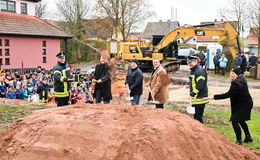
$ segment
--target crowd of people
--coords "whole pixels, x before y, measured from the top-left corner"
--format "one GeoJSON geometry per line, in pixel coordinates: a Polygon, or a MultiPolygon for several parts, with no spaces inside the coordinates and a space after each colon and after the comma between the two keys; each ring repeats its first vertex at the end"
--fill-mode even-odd
{"type": "MultiPolygon", "coordinates": [[[[54,93],[53,70],[48,71],[39,66],[35,69],[28,70],[23,73],[17,69],[12,71],[8,69],[4,71],[0,77],[0,97],[10,99],[18,99],[28,101],[47,103],[55,103],[54,93]]],[[[76,81],[72,82],[70,91],[70,99],[69,101],[71,105],[79,101],[83,101],[89,103],[93,103],[94,100],[92,94],[94,90],[92,85],[92,78],[94,73],[84,74],[85,75],[80,74],[80,69],[77,69],[72,72],[72,76],[75,77],[76,81]]]]}
{"type": "MultiPolygon", "coordinates": [[[[79,102],[90,103],[100,103],[109,104],[112,98],[111,87],[111,77],[110,66],[108,63],[108,59],[101,56],[100,63],[96,65],[95,70],[83,75],[80,74],[80,69],[77,69],[70,73],[70,67],[65,58],[65,54],[61,52],[56,55],[58,62],[51,71],[47,71],[39,66],[34,70],[26,71],[24,75],[16,71],[12,72],[7,69],[0,78],[0,96],[12,99],[20,99],[30,101],[36,101],[39,96],[39,101],[45,103],[56,103],[58,107],[79,102]]],[[[236,135],[237,139],[235,143],[241,145],[241,126],[245,134],[245,138],[242,142],[252,142],[253,140],[250,134],[246,121],[250,119],[253,102],[249,92],[246,79],[243,74],[244,72],[243,63],[238,63],[239,59],[238,55],[235,61],[235,68],[230,72],[231,87],[226,93],[213,95],[215,96],[209,98],[208,91],[208,87],[207,83],[208,77],[206,70],[204,68],[199,56],[188,56],[187,63],[190,69],[189,81],[187,87],[190,91],[190,98],[192,107],[194,107],[194,118],[203,124],[203,117],[205,105],[211,100],[230,98],[231,102],[231,116],[230,120],[236,135]]],[[[141,96],[143,92],[143,85],[149,89],[148,100],[154,101],[155,107],[163,109],[166,102],[169,96],[168,87],[170,83],[169,77],[166,71],[162,66],[159,59],[153,59],[153,70],[149,82],[145,85],[143,83],[143,74],[139,67],[139,62],[134,59],[129,62],[129,69],[125,79],[125,83],[130,91],[131,105],[139,105],[141,96]]],[[[215,72],[216,74],[219,68],[226,68],[227,64],[227,58],[223,55],[216,54],[214,58],[214,62],[216,66],[215,72]]],[[[251,60],[249,65],[253,65],[251,60]]],[[[242,54],[240,58],[243,59],[242,54]]]]}
{"type": "MultiPolygon", "coordinates": [[[[253,67],[256,65],[257,58],[256,57],[253,53],[249,55],[249,58],[246,58],[245,54],[242,51],[241,53],[237,53],[235,57],[234,64],[234,68],[240,68],[242,74],[244,74],[244,72],[248,71],[253,67]]],[[[219,74],[221,69],[222,75],[225,75],[226,70],[228,62],[228,60],[225,55],[225,54],[220,55],[220,54],[221,53],[217,52],[213,59],[214,65],[215,74],[219,74]]]]}

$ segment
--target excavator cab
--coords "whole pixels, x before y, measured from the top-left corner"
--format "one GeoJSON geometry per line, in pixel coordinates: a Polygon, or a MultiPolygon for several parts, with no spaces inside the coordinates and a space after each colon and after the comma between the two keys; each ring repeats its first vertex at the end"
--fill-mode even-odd
{"type": "Polygon", "coordinates": [[[176,40],[171,42],[166,46],[164,47],[159,50],[159,53],[163,53],[164,58],[173,58],[178,56],[178,43],[176,40]]]}

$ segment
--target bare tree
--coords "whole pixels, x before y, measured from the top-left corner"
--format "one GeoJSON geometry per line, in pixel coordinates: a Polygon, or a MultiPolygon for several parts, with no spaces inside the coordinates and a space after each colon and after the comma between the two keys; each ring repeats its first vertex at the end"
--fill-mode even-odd
{"type": "Polygon", "coordinates": [[[248,0],[229,0],[229,2],[228,6],[223,7],[219,9],[219,15],[227,21],[237,21],[238,25],[237,30],[238,35],[240,35],[242,28],[243,30],[244,25],[247,21],[248,17],[247,16],[247,11],[249,8],[247,1],[248,0]]]}
{"type": "Polygon", "coordinates": [[[260,53],[260,1],[258,0],[251,0],[249,4],[250,8],[248,11],[248,17],[249,23],[248,23],[252,29],[253,34],[257,37],[258,37],[258,53],[260,53]]]}
{"type": "Polygon", "coordinates": [[[120,32],[124,40],[126,40],[130,32],[140,27],[140,24],[147,18],[151,17],[153,14],[153,12],[149,11],[149,5],[147,1],[148,0],[98,0],[97,3],[96,8],[100,16],[107,17],[109,17],[112,22],[114,30],[115,37],[118,38],[120,32]]]}
{"type": "Polygon", "coordinates": [[[90,9],[90,4],[89,0],[60,0],[56,3],[58,10],[58,14],[60,19],[66,22],[66,26],[64,28],[79,39],[80,39],[83,33],[84,33],[84,29],[82,23],[83,23],[82,20],[88,16],[90,9]]]}
{"type": "Polygon", "coordinates": [[[35,13],[36,11],[36,16],[40,18],[42,18],[46,16],[47,12],[47,4],[45,0],[39,2],[36,4],[35,13]]]}

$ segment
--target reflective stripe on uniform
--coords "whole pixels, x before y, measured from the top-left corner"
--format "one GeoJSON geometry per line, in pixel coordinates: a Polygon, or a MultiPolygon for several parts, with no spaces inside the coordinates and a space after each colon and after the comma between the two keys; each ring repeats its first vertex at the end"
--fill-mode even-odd
{"type": "Polygon", "coordinates": [[[57,72],[62,75],[62,72],[58,70],[55,70],[54,73],[55,75],[57,72]]]}
{"type": "Polygon", "coordinates": [[[197,82],[201,79],[205,80],[205,77],[204,76],[200,76],[196,79],[196,83],[197,82]]]}
{"type": "Polygon", "coordinates": [[[69,96],[68,87],[68,82],[64,82],[64,78],[66,77],[66,70],[62,70],[62,72],[58,70],[57,70],[53,72],[55,73],[54,74],[58,72],[58,73],[62,75],[62,77],[60,79],[61,82],[63,82],[63,86],[64,90],[63,92],[54,92],[54,96],[57,97],[68,97],[69,96]]]}
{"type": "Polygon", "coordinates": [[[60,79],[61,82],[64,82],[65,77],[62,76],[60,79]]]}
{"type": "Polygon", "coordinates": [[[69,93],[67,92],[54,92],[54,96],[57,97],[68,97],[69,95],[69,93]]]}
{"type": "Polygon", "coordinates": [[[198,99],[194,98],[196,99],[192,99],[192,104],[204,104],[209,102],[209,100],[202,99],[198,99]]]}
{"type": "Polygon", "coordinates": [[[197,95],[199,91],[199,90],[196,89],[196,87],[195,78],[193,76],[192,81],[192,91],[196,94],[195,97],[197,97],[197,95]]]}
{"type": "Polygon", "coordinates": [[[44,103],[46,103],[48,101],[46,100],[43,98],[44,99],[40,99],[39,102],[44,103]]]}
{"type": "MultiPolygon", "coordinates": [[[[64,83],[64,93],[69,96],[68,87],[68,82],[64,82],[63,85],[64,83]]],[[[62,70],[63,76],[66,77],[66,70],[62,70]]]]}

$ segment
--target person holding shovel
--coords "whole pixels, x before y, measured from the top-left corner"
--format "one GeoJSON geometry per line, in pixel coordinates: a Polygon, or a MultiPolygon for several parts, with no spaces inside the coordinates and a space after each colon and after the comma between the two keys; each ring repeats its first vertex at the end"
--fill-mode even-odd
{"type": "Polygon", "coordinates": [[[169,77],[166,71],[161,65],[159,59],[153,59],[153,66],[154,68],[152,73],[151,78],[148,84],[149,89],[150,93],[149,94],[148,101],[152,101],[157,103],[155,103],[156,108],[163,108],[164,104],[167,100],[169,96],[168,89],[169,82],[169,77]]]}
{"type": "Polygon", "coordinates": [[[92,82],[95,83],[94,96],[96,104],[97,103],[101,103],[102,100],[104,104],[109,104],[111,99],[112,99],[111,84],[111,77],[109,72],[110,68],[107,62],[107,57],[105,57],[101,56],[100,60],[100,64],[97,64],[95,68],[95,72],[93,77],[92,82]]]}
{"type": "Polygon", "coordinates": [[[226,93],[213,95],[215,96],[211,98],[208,99],[213,100],[218,100],[223,99],[230,98],[231,106],[231,115],[230,120],[232,123],[233,128],[236,135],[236,140],[235,144],[242,145],[241,130],[241,126],[245,134],[245,139],[242,141],[246,143],[253,142],[253,140],[250,134],[246,121],[251,119],[251,111],[253,107],[253,101],[249,91],[246,78],[244,77],[240,68],[235,68],[230,72],[230,76],[231,84],[230,88],[226,93]]]}
{"type": "Polygon", "coordinates": [[[140,98],[142,94],[143,90],[143,75],[142,71],[138,68],[138,61],[135,59],[134,59],[130,61],[130,68],[128,72],[126,77],[125,84],[129,84],[128,85],[130,92],[130,97],[133,97],[133,99],[131,103],[133,105],[139,105],[140,101],[140,98]]]}
{"type": "Polygon", "coordinates": [[[206,71],[198,64],[198,57],[194,56],[189,56],[187,60],[188,65],[191,71],[189,77],[189,81],[188,85],[190,89],[190,96],[192,97],[191,102],[192,106],[195,107],[195,111],[194,118],[202,123],[203,123],[203,116],[205,105],[205,104],[209,102],[209,100],[204,98],[208,97],[207,75],[206,71]]]}

